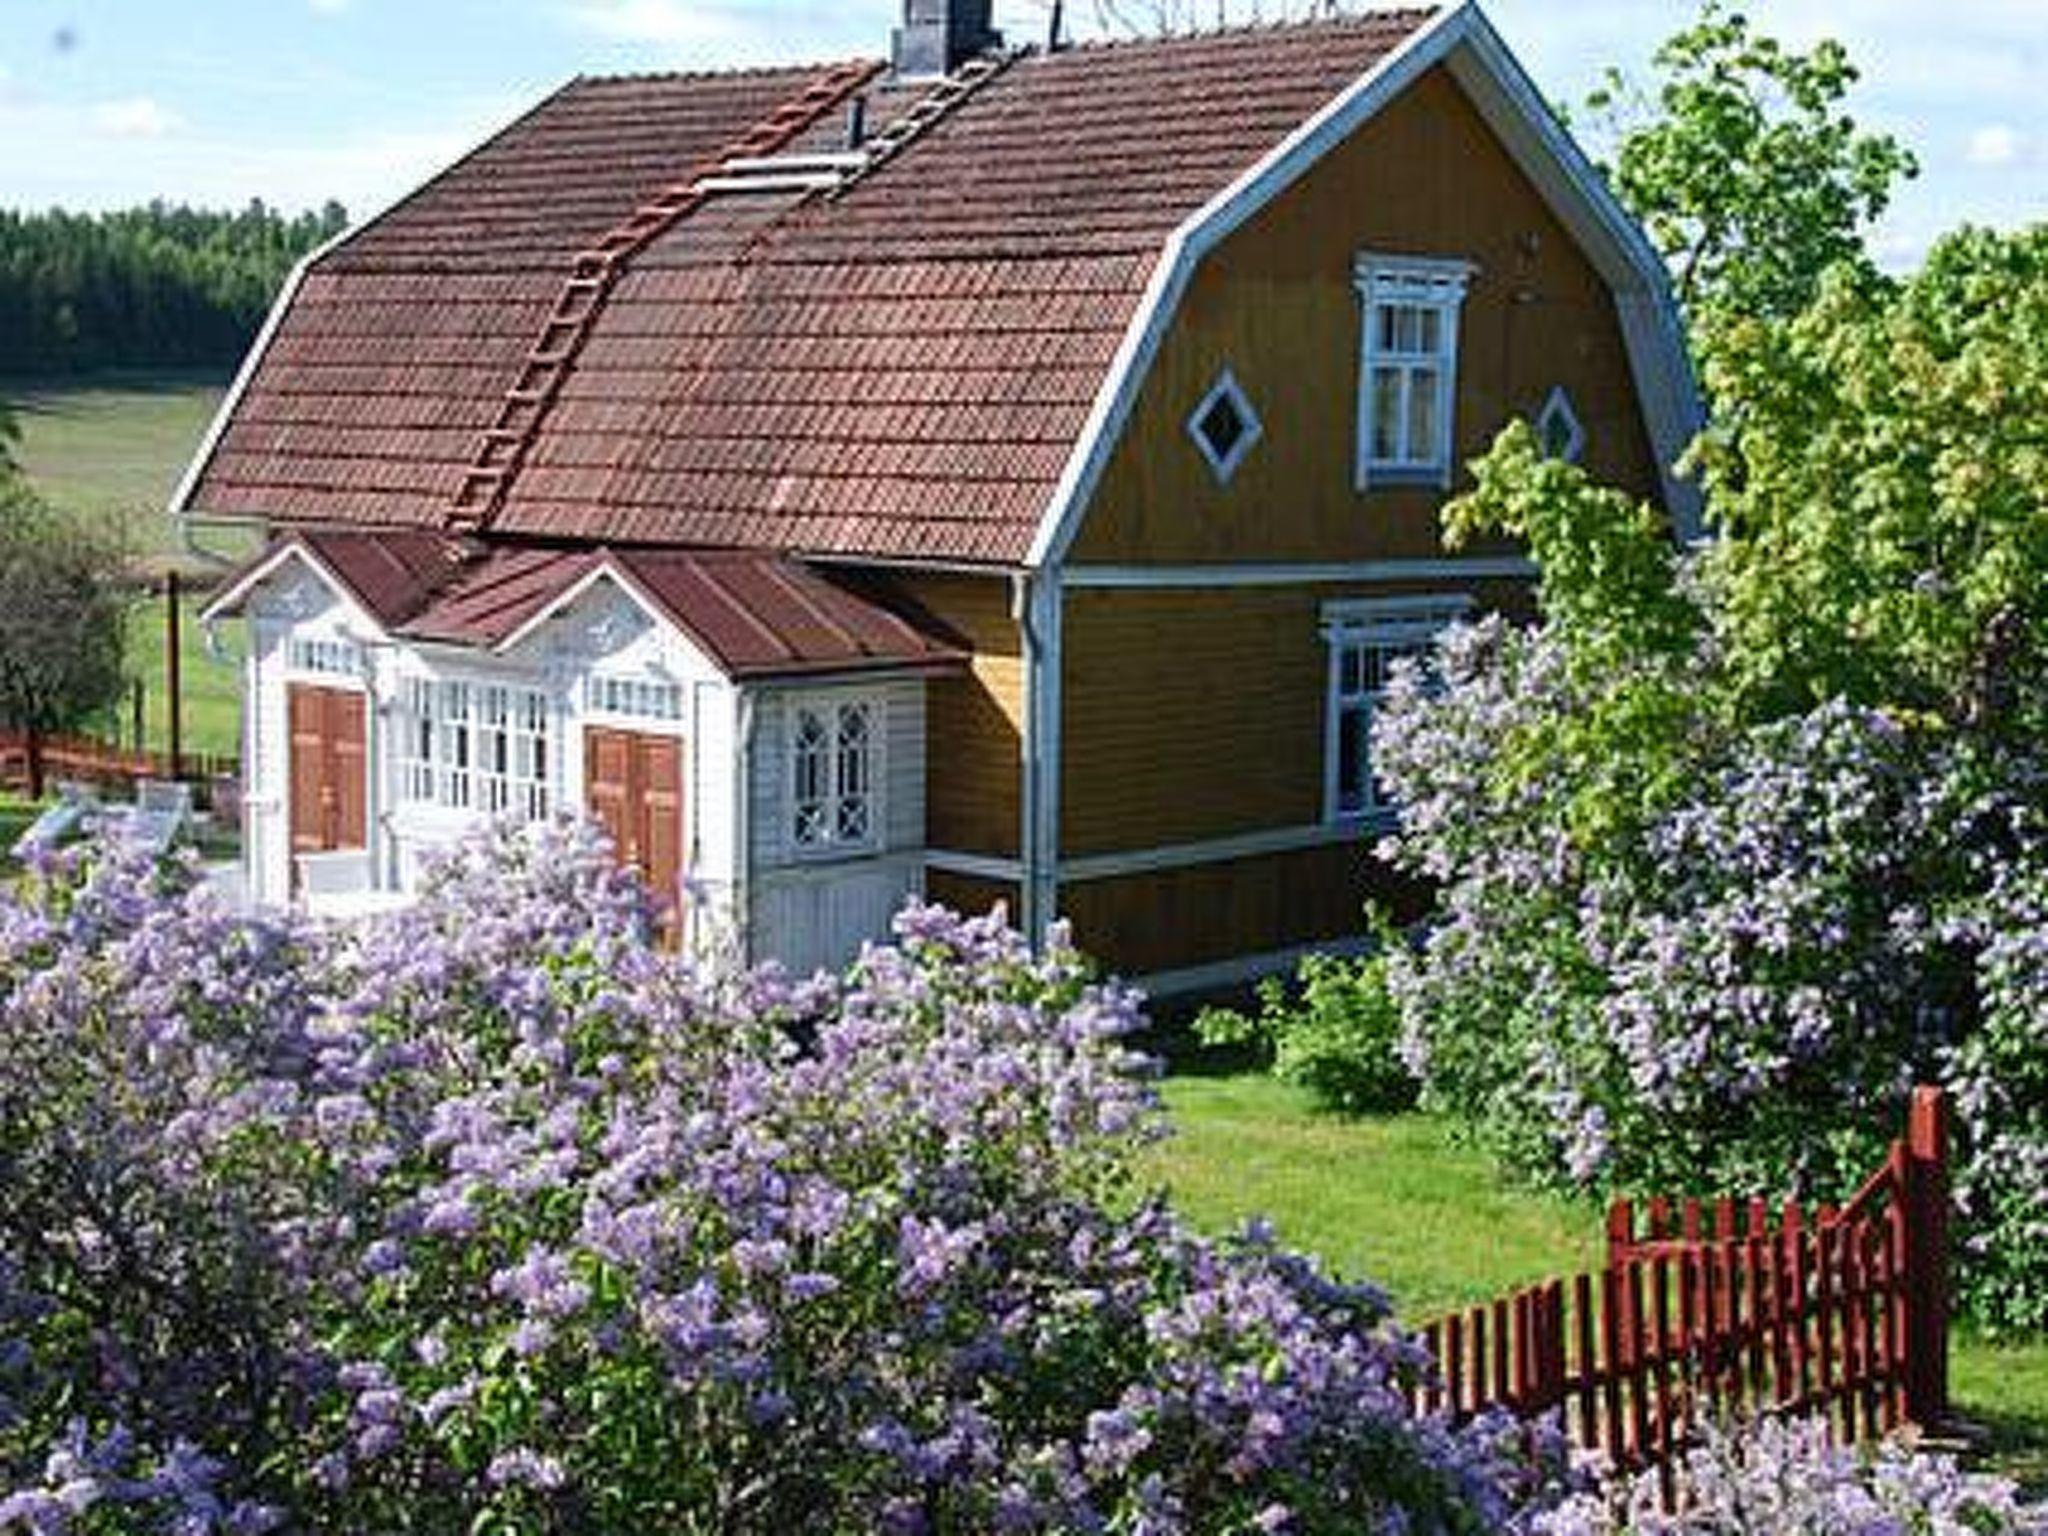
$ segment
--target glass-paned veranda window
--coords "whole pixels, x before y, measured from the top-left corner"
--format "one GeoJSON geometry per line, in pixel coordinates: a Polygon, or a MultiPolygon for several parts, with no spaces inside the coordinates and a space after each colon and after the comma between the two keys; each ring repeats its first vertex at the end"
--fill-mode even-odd
{"type": "Polygon", "coordinates": [[[1427,658],[1439,631],[1468,612],[1471,600],[1458,594],[1334,603],[1323,609],[1323,632],[1329,649],[1325,744],[1325,818],[1335,821],[1380,817],[1392,809],[1392,800],[1372,769],[1371,734],[1375,712],[1391,681],[1395,662],[1408,657],[1427,658]]]}
{"type": "Polygon", "coordinates": [[[500,684],[412,678],[405,680],[399,729],[401,781],[406,800],[527,821],[546,816],[550,803],[548,696],[543,691],[500,684]]]}
{"type": "Polygon", "coordinates": [[[1357,479],[1360,489],[1385,483],[1450,483],[1453,452],[1459,317],[1472,267],[1460,261],[1366,255],[1359,258],[1354,276],[1362,305],[1362,330],[1357,479]]]}
{"type": "Polygon", "coordinates": [[[877,698],[863,696],[847,698],[801,698],[790,704],[790,777],[791,835],[798,848],[811,851],[846,850],[870,847],[876,842],[880,814],[878,762],[881,707],[877,698]]]}

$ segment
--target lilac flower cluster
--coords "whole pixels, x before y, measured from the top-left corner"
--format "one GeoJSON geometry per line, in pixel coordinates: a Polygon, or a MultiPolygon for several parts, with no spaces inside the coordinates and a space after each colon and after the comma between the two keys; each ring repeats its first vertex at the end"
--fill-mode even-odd
{"type": "Polygon", "coordinates": [[[1892,1441],[1865,1453],[1831,1444],[1821,1420],[1769,1417],[1728,1428],[1710,1426],[1684,1460],[1680,1477],[1683,1496],[1675,1513],[1663,1509],[1658,1475],[1653,1472],[1597,1492],[1580,1493],[1536,1517],[1533,1527],[1538,1536],[1716,1536],[1720,1533],[1795,1533],[1799,1536],[1901,1536],[1908,1531],[1937,1536],[2044,1536],[2048,1531],[2048,1506],[2023,1503],[2010,1480],[1963,1471],[1951,1456],[1920,1454],[1892,1441]]]}
{"type": "Polygon", "coordinates": [[[1441,888],[1435,922],[1387,973],[1403,1017],[1403,1053],[1434,1104],[1472,1117],[1515,1167],[1575,1186],[1843,1195],[1883,1152],[1915,1080],[1953,1085],[1965,1132],[1958,1178],[1969,1236],[1964,1292],[1982,1320],[2023,1328],[2048,1320],[2048,1076],[2038,1045],[2048,1024],[2048,840],[2043,837],[2039,765],[2027,751],[1835,700],[1760,723],[1725,714],[1700,682],[1718,666],[1710,638],[1678,655],[1607,655],[1590,667],[1557,625],[1519,632],[1494,619],[1447,635],[1432,680],[1406,667],[1375,729],[1378,770],[1401,800],[1401,824],[1382,852],[1441,888]]]}
{"type": "Polygon", "coordinates": [[[1133,995],[1098,983],[1060,937],[1036,955],[1000,923],[915,906],[841,978],[704,968],[649,947],[646,902],[590,827],[568,822],[494,834],[458,851],[415,909],[352,931],[230,917],[173,868],[105,847],[42,868],[0,918],[0,1530],[84,1530],[109,1516],[164,1529],[1129,1531],[1475,1531],[1509,1526],[1550,1482],[1552,1464],[1500,1424],[1455,1428],[1408,1411],[1407,1387],[1428,1365],[1371,1289],[1337,1285],[1255,1232],[1222,1244],[1199,1240],[1131,1188],[1131,1153],[1161,1127],[1142,1061],[1125,1044],[1139,1020],[1133,995]]]}

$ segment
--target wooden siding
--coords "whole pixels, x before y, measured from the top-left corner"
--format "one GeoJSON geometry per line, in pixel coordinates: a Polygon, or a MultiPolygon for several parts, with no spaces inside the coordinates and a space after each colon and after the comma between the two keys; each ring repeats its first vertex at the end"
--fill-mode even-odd
{"type": "Polygon", "coordinates": [[[1000,903],[1004,907],[1012,924],[1016,921],[1020,909],[1018,888],[1014,883],[969,876],[928,868],[925,877],[925,894],[928,900],[968,915],[981,915],[1000,903]]]}
{"type": "Polygon", "coordinates": [[[1364,931],[1367,902],[1387,903],[1402,919],[1419,915],[1422,905],[1417,887],[1371,856],[1367,834],[1355,840],[1258,858],[1105,878],[1061,886],[1059,913],[1072,922],[1077,945],[1113,973],[1132,975],[1185,968],[1358,935],[1364,931]]]}
{"type": "Polygon", "coordinates": [[[1584,462],[1601,478],[1653,496],[1658,482],[1609,291],[1446,71],[1432,70],[1210,256],[1195,276],[1086,515],[1071,558],[1082,562],[1339,560],[1438,556],[1437,489],[1354,490],[1361,309],[1352,274],[1360,252],[1463,258],[1477,264],[1460,325],[1456,458],[1460,463],[1482,451],[1512,414],[1535,415],[1553,385],[1563,383],[1589,436],[1584,462]],[[1265,434],[1226,487],[1220,487],[1186,432],[1186,419],[1227,365],[1260,415],[1265,434]]]}
{"type": "Polygon", "coordinates": [[[1018,854],[1021,805],[1021,748],[1025,710],[1021,634],[1012,613],[1008,578],[902,573],[896,583],[903,595],[973,648],[972,664],[965,675],[936,677],[928,686],[926,724],[927,756],[926,841],[934,848],[1010,857],[1018,854]]]}
{"type": "MultiPolygon", "coordinates": [[[[1327,648],[1320,625],[1326,601],[1458,591],[1453,583],[1222,588],[1201,590],[1077,590],[1067,595],[1063,639],[1062,857],[1124,852],[1308,825],[1323,819],[1327,648]]],[[[1474,588],[1478,608],[1524,606],[1526,590],[1520,583],[1496,582],[1474,588]]]]}

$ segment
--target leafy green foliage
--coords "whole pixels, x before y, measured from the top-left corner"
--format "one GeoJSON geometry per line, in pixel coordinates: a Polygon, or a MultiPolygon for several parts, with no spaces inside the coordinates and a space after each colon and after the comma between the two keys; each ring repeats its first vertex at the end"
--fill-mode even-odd
{"type": "Polygon", "coordinates": [[[1840,43],[1828,39],[1803,55],[1753,31],[1745,17],[1716,0],[1707,0],[1696,23],[1666,40],[1654,59],[1660,78],[1651,95],[1614,70],[1587,105],[1610,120],[1619,140],[1611,171],[1618,191],[1673,266],[1681,301],[1699,323],[1737,317],[1779,317],[1796,313],[1814,298],[1821,273],[1840,262],[1869,270],[1860,232],[1887,207],[1895,184],[1918,170],[1911,154],[1887,135],[1865,133],[1839,108],[1858,74],[1840,43]]]}
{"type": "Polygon", "coordinates": [[[299,256],[344,227],[345,211],[332,201],[319,211],[287,217],[257,201],[238,213],[211,212],[161,204],[101,215],[0,211],[0,334],[9,337],[6,365],[11,372],[54,373],[113,368],[232,364],[245,352],[286,272],[299,256]]]}
{"type": "Polygon", "coordinates": [[[1375,734],[1376,765],[1402,807],[1395,861],[1443,889],[1426,942],[1391,975],[1428,1103],[1466,1115],[1523,1172],[1575,1185],[1843,1193],[1896,1127],[1905,1089],[1917,1077],[1954,1088],[1963,1126],[1964,1292],[1984,1324],[2028,1328],[2048,1320],[2048,1256],[2038,1214],[2048,1200],[2048,1102],[2038,1077],[2048,1000],[2039,989],[2048,834],[2040,813],[2048,760],[2048,471],[2040,422],[2048,419],[2048,228],[2003,235],[1967,231],[1941,243],[1920,275],[1896,285],[1838,272],[1805,314],[1729,325],[1711,357],[1726,424],[1700,451],[1719,540],[1680,558],[1654,512],[1541,458],[1526,427],[1504,434],[1446,520],[1458,537],[1504,532],[1524,539],[1540,563],[1541,628],[1521,634],[1496,623],[1452,635],[1437,657],[1442,689],[1399,678],[1375,734]]]}
{"type": "Polygon", "coordinates": [[[124,604],[118,581],[121,554],[117,546],[80,523],[57,516],[17,479],[0,480],[0,728],[28,734],[32,748],[31,778],[40,777],[32,746],[39,737],[67,729],[106,709],[123,688],[124,604]]]}
{"type": "Polygon", "coordinates": [[[1387,986],[1388,946],[1400,940],[1383,929],[1378,952],[1356,959],[1314,954],[1301,961],[1293,991],[1279,977],[1268,978],[1259,985],[1257,1014],[1218,1009],[1207,1010],[1195,1021],[1198,1038],[1212,1046],[1252,1045],[1270,1058],[1275,1076],[1309,1089],[1325,1106],[1349,1113],[1386,1112],[1412,1107],[1419,1086],[1399,1055],[1401,1013],[1387,986]]]}
{"type": "Polygon", "coordinates": [[[1965,230],[1937,244],[1923,270],[1896,288],[1837,275],[1811,310],[1785,323],[1731,325],[1707,360],[1715,396],[1735,404],[1722,433],[1701,447],[1719,537],[1706,563],[1723,638],[1747,710],[1794,710],[1830,695],[1937,714],[1959,725],[2040,733],[2044,721],[2014,719],[2048,642],[2048,318],[2048,224],[2008,234],[1965,230]]]}

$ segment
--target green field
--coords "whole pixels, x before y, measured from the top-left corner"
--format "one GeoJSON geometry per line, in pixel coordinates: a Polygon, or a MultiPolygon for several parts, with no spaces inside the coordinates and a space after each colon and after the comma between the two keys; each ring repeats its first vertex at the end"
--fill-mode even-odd
{"type": "MultiPolygon", "coordinates": [[[[1505,1185],[1482,1154],[1455,1144],[1445,1123],[1418,1115],[1346,1119],[1317,1111],[1305,1091],[1260,1075],[1169,1077],[1164,1092],[1177,1134],[1151,1151],[1145,1171],[1196,1226],[1220,1233],[1257,1214],[1272,1220],[1286,1245],[1316,1253],[1346,1279],[1369,1279],[1390,1291],[1403,1317],[1419,1322],[1460,1305],[1488,1300],[1507,1289],[1597,1266],[1601,1249],[1599,1210],[1505,1185]]],[[[1987,1460],[2039,1490],[2048,1491],[2048,1339],[2002,1347],[1961,1335],[1952,1351],[1954,1397],[1961,1414],[1988,1431],[1987,1460]]]]}
{"type": "MultiPolygon", "coordinates": [[[[200,540],[205,556],[184,549],[164,508],[222,398],[224,383],[217,375],[113,375],[81,381],[0,380],[0,396],[15,410],[23,432],[19,456],[30,481],[46,499],[63,511],[117,528],[140,573],[154,578],[173,565],[201,587],[229,560],[243,558],[253,547],[252,536],[209,528],[200,540]]],[[[181,644],[184,696],[184,745],[188,750],[225,754],[239,750],[239,663],[231,647],[225,655],[211,655],[193,617],[202,603],[187,601],[181,644]]],[[[131,613],[128,636],[130,677],[143,685],[146,745],[162,750],[169,746],[163,600],[144,600],[131,613]]],[[[125,699],[94,733],[132,744],[132,705],[125,699]]]]}
{"type": "Polygon", "coordinates": [[[22,430],[19,458],[32,483],[56,507],[85,517],[115,517],[135,557],[159,560],[177,550],[176,533],[164,508],[222,398],[225,383],[216,375],[140,374],[72,381],[0,380],[0,394],[15,412],[22,430]]]}

